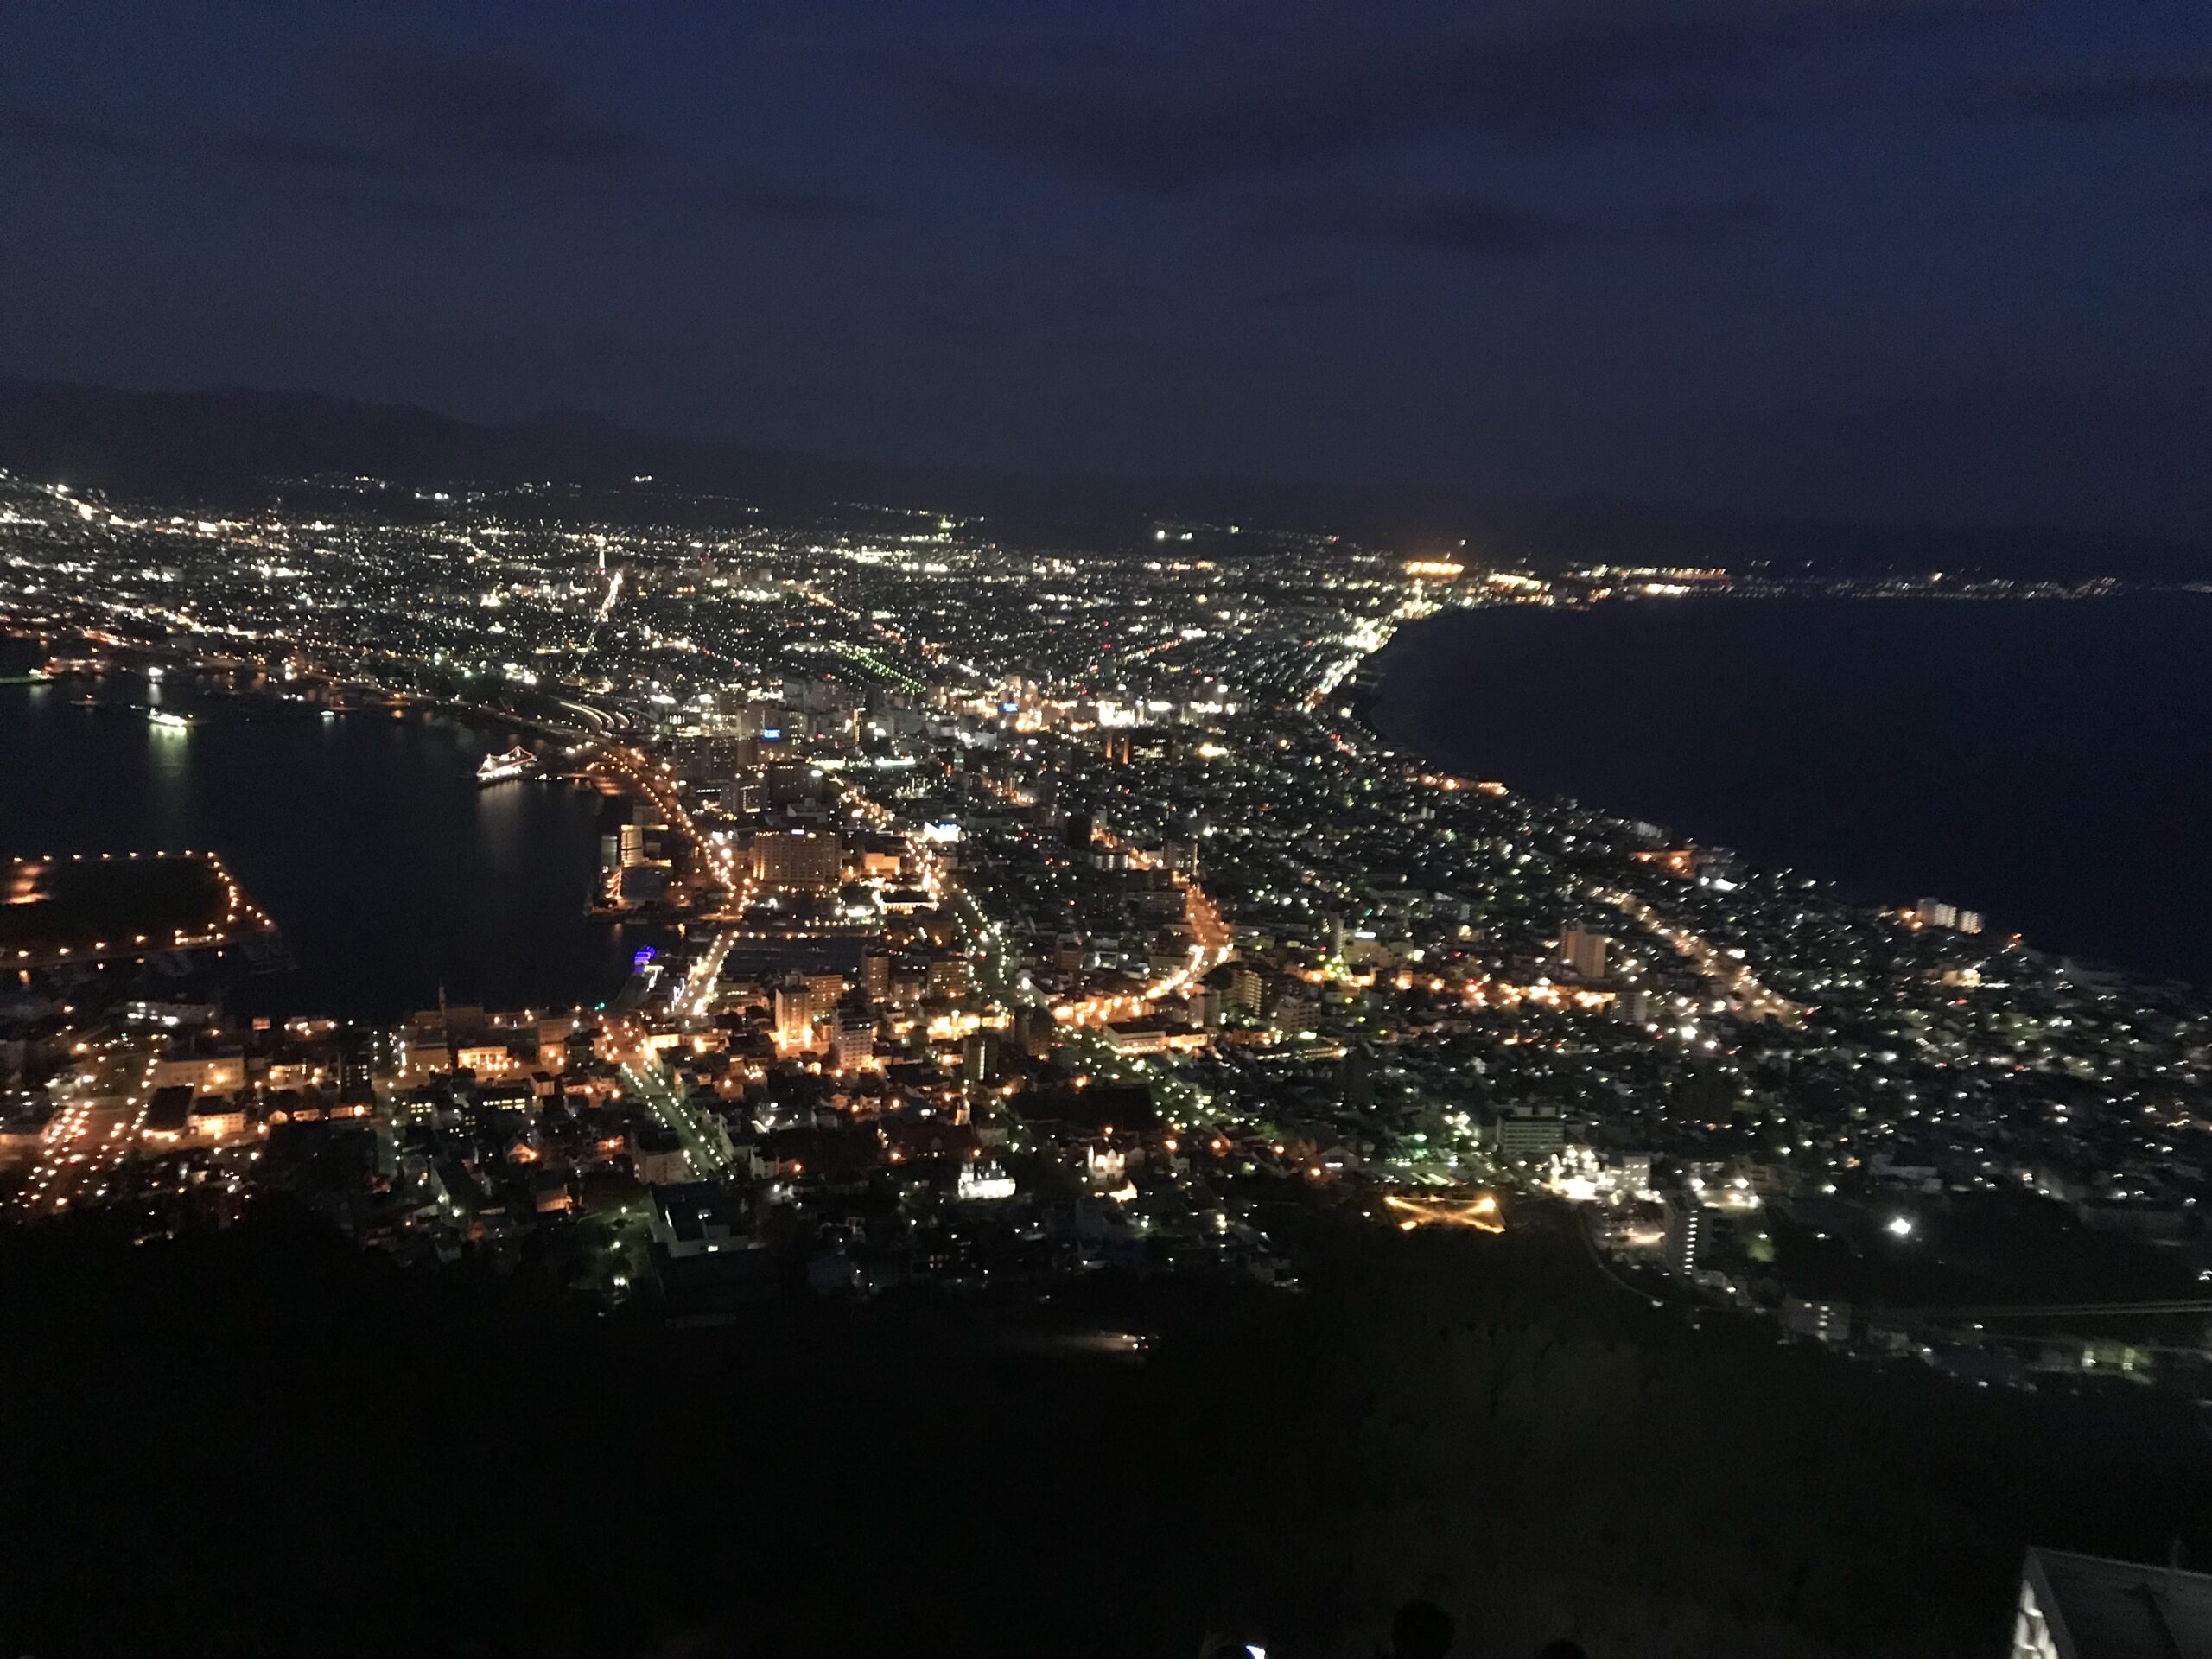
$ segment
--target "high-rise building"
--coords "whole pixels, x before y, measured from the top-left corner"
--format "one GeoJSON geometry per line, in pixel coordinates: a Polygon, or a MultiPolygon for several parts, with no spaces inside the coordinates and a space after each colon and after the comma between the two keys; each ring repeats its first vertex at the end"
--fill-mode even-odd
{"type": "Polygon", "coordinates": [[[756,834],[753,842],[753,874],[755,884],[765,893],[824,896],[835,893],[842,879],[842,848],[837,836],[812,831],[791,830],[756,834]]]}
{"type": "Polygon", "coordinates": [[[1912,915],[1922,926],[1953,930],[1967,934],[1979,934],[1983,929],[1983,918],[1979,912],[1962,908],[1935,898],[1924,897],[1918,900],[1912,915]]]}
{"type": "Polygon", "coordinates": [[[888,998],[893,957],[891,951],[880,946],[870,946],[864,950],[861,961],[861,986],[870,1001],[879,1004],[888,998]]]}
{"type": "Polygon", "coordinates": [[[1563,929],[1558,953],[1561,963],[1584,982],[1593,982],[1605,978],[1611,938],[1607,935],[1570,925],[1563,929]]]}
{"type": "Polygon", "coordinates": [[[876,1022],[874,1012],[848,1006],[838,1008],[834,1030],[835,1064],[839,1070],[849,1071],[866,1066],[873,1060],[876,1022]]]}
{"type": "Polygon", "coordinates": [[[811,990],[804,978],[795,976],[776,988],[774,1007],[776,1043],[785,1048],[806,1048],[812,1044],[813,1007],[811,990]]]}
{"type": "Polygon", "coordinates": [[[1664,1194],[1665,1225],[1662,1256],[1669,1271],[1684,1275],[1692,1274],[1697,1268],[1704,1217],[1703,1207],[1697,1193],[1675,1188],[1664,1194]]]}
{"type": "Polygon", "coordinates": [[[1255,1015],[1259,1014],[1263,1005],[1265,982],[1259,972],[1249,966],[1240,963],[1232,967],[1228,988],[1227,1002],[1229,1007],[1255,1015]]]}
{"type": "Polygon", "coordinates": [[[1915,909],[1923,925],[1948,929],[1956,927],[1960,917],[1955,906],[1931,897],[1922,897],[1915,909]]]}
{"type": "Polygon", "coordinates": [[[670,747],[670,761],[675,775],[686,782],[735,782],[745,758],[739,741],[716,735],[695,735],[678,739],[670,747]]]}
{"type": "Polygon", "coordinates": [[[993,1031],[978,1031],[969,1035],[963,1046],[963,1082],[981,1085],[989,1083],[997,1073],[1000,1041],[998,1033],[993,1031]]]}

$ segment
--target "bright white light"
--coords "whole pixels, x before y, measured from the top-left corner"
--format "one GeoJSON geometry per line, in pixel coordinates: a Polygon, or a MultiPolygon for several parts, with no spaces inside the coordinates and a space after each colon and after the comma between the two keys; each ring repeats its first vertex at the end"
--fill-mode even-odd
{"type": "Polygon", "coordinates": [[[1915,1224],[1910,1217],[1900,1215],[1893,1217],[1886,1223],[1886,1229],[1892,1236],[1901,1238],[1910,1237],[1915,1230],[1915,1224]]]}

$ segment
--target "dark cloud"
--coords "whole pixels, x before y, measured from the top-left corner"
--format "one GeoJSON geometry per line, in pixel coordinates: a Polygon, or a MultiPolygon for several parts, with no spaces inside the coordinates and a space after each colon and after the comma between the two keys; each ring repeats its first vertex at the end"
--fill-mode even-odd
{"type": "Polygon", "coordinates": [[[332,190],[318,193],[314,199],[319,204],[373,227],[397,229],[442,229],[476,222],[485,217],[480,209],[444,197],[369,190],[332,190]]]}
{"type": "MultiPolygon", "coordinates": [[[[487,173],[603,173],[625,168],[656,156],[657,146],[632,126],[588,108],[569,85],[529,65],[485,54],[416,48],[380,48],[349,57],[315,118],[307,124],[208,127],[168,132],[142,130],[21,110],[0,110],[0,144],[128,161],[222,162],[282,171],[364,178],[487,173]]],[[[830,198],[814,203],[817,213],[831,212],[830,198]]],[[[804,192],[793,192],[786,208],[798,208],[804,192]]]]}
{"type": "MultiPolygon", "coordinates": [[[[297,198],[372,225],[400,228],[443,228],[484,218],[482,207],[455,195],[500,197],[524,181],[590,179],[621,173],[658,154],[658,145],[621,123],[590,111],[568,86],[527,66],[486,56],[381,48],[345,59],[332,96],[309,125],[208,126],[160,134],[10,109],[0,109],[0,146],[135,162],[162,162],[258,174],[280,183],[314,184],[297,198]]],[[[744,219],[807,226],[878,216],[879,206],[853,195],[747,172],[701,188],[630,181],[642,196],[689,200],[744,219]]]]}
{"type": "Polygon", "coordinates": [[[232,130],[215,132],[200,142],[205,153],[213,156],[265,167],[339,175],[383,175],[416,172],[417,165],[389,151],[306,133],[264,130],[232,130]]]}
{"type": "Polygon", "coordinates": [[[161,133],[25,111],[0,110],[0,146],[128,162],[239,162],[251,167],[334,174],[385,175],[415,171],[415,163],[390,153],[315,135],[266,129],[211,128],[188,131],[161,133]]]}
{"type": "Polygon", "coordinates": [[[1774,225],[1780,218],[1771,203],[1757,198],[1740,196],[1715,200],[1669,204],[1615,222],[1611,228],[1612,239],[1621,245],[1693,245],[1721,240],[1774,225]]]}
{"type": "Polygon", "coordinates": [[[1316,277],[1270,289],[1249,296],[1246,303],[1261,310],[1293,310],[1315,308],[1333,304],[1351,297],[1358,291],[1354,284],[1337,278],[1316,277]]]}
{"type": "Polygon", "coordinates": [[[878,216],[881,210],[876,204],[842,194],[796,187],[757,175],[723,181],[702,192],[703,200],[740,218],[803,225],[868,219],[878,216]]]}
{"type": "Polygon", "coordinates": [[[1287,15],[1204,14],[1215,22],[1138,47],[1102,51],[1093,41],[1052,40],[995,61],[965,52],[956,60],[910,60],[899,68],[905,88],[941,131],[964,141],[1021,155],[1082,178],[1166,194],[1230,180],[1317,171],[1387,148],[1462,136],[1537,144],[1719,132],[1770,114],[1766,75],[1786,55],[1868,35],[1980,15],[1967,0],[1853,3],[1848,0],[1681,0],[1633,6],[1570,3],[1378,15],[1370,7],[1316,6],[1287,15]]]}
{"type": "Polygon", "coordinates": [[[1573,216],[1523,207],[1478,194],[1444,191],[1414,194],[1367,190],[1278,200],[1253,217],[1248,228],[1262,238],[1319,237],[1431,252],[1483,257],[1522,257],[1569,248],[1692,245],[1723,238],[1771,223],[1775,213],[1767,203],[1747,198],[1670,204],[1624,214],[1573,216]]]}
{"type": "Polygon", "coordinates": [[[1980,101],[1984,107],[2060,122],[2085,123],[2161,114],[2212,115],[2212,67],[2193,66],[2142,68],[2104,67],[2018,84],[1980,101]]]}
{"type": "Polygon", "coordinates": [[[586,107],[569,86],[531,65],[488,54],[393,47],[366,53],[354,65],[350,77],[361,115],[397,149],[463,166],[490,163],[600,170],[624,168],[652,157],[658,147],[634,126],[586,107]]]}
{"type": "Polygon", "coordinates": [[[0,147],[126,160],[147,159],[160,154],[160,147],[141,135],[105,124],[16,109],[0,108],[0,147]]]}
{"type": "Polygon", "coordinates": [[[343,379],[344,390],[481,410],[596,405],[677,429],[977,466],[1459,477],[1472,456],[1526,486],[1855,505],[1870,486],[1936,513],[2042,500],[2202,524],[2196,472],[2138,461],[2125,428],[2092,423],[2017,467],[1961,421],[1862,419],[1995,372],[2202,410],[2208,319],[2189,264],[2212,229],[2202,139],[2212,6],[2203,0],[810,0],[656,10],[648,27],[600,0],[427,10],[410,38],[382,34],[382,6],[288,8],[283,27],[161,0],[47,6],[0,51],[0,193],[13,238],[1,251],[0,342],[19,368],[123,380],[343,379]],[[396,349],[333,350],[396,315],[396,349]],[[896,216],[898,259],[837,257],[884,237],[896,216]],[[1692,385],[1713,428],[1687,433],[1678,413],[1692,385]]]}
{"type": "Polygon", "coordinates": [[[1255,220],[1255,228],[1264,234],[1324,236],[1440,252],[1491,257],[1519,257],[1544,251],[1585,239],[1585,228],[1570,219],[1472,194],[1435,193],[1402,197],[1370,194],[1325,203],[1305,203],[1267,213],[1255,220]]]}

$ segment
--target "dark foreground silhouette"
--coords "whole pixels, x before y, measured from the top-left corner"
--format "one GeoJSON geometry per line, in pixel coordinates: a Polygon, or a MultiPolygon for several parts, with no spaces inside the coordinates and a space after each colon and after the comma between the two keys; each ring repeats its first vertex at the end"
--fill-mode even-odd
{"type": "Polygon", "coordinates": [[[0,1234],[0,1645],[52,1659],[84,1656],[899,1654],[1133,1656],[1189,1652],[1194,1630],[1246,1631],[1275,1659],[1374,1653],[1384,1611],[1421,1598],[1451,1610],[1452,1655],[1527,1654],[1569,1637],[1597,1659],[1944,1654],[1995,1649],[2026,1541],[2158,1560],[2177,1535],[2196,1554],[2212,1459],[2184,1409],[2143,1392],[2088,1401],[1971,1389],[1910,1369],[1886,1376],[1777,1344],[1764,1328],[1689,1330],[1600,1282],[1567,1236],[1381,1235],[1323,1217],[1303,1243],[1307,1294],[1103,1281],[1039,1306],[774,1308],[734,1328],[678,1332],[582,1314],[520,1277],[406,1273],[298,1222],[269,1217],[226,1234],[138,1249],[73,1232],[0,1234]],[[1042,1338],[1141,1316],[1160,1338],[1141,1363],[1042,1338]]]}

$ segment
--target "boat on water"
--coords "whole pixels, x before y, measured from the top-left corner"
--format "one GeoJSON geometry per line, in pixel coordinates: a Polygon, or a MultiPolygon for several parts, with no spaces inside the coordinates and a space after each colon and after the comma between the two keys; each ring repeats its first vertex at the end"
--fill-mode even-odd
{"type": "Polygon", "coordinates": [[[503,754],[486,756],[480,766],[477,776],[480,785],[489,785],[511,779],[537,775],[541,769],[541,763],[537,756],[523,746],[518,745],[503,754]]]}

